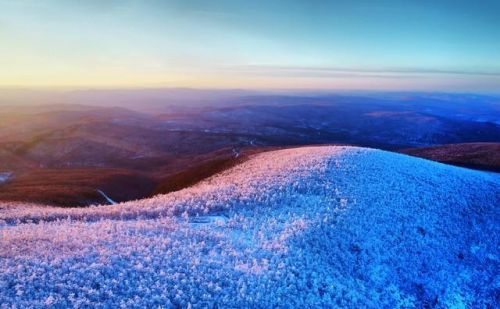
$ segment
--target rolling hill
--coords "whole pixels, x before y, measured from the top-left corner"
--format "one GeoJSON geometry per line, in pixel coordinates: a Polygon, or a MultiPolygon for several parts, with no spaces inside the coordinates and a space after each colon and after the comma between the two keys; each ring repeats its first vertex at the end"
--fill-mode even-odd
{"type": "Polygon", "coordinates": [[[500,172],[500,143],[463,143],[459,144],[438,145],[431,147],[413,148],[400,150],[400,152],[419,157],[444,163],[471,168],[500,172]]]}
{"type": "Polygon", "coordinates": [[[155,306],[208,307],[487,307],[498,307],[498,285],[500,217],[500,176],[446,165],[400,154],[365,148],[333,146],[284,149],[254,155],[248,160],[186,189],[165,195],[109,206],[69,209],[9,203],[0,204],[0,304],[26,307],[53,306],[100,306],[151,307],[155,306]]]}
{"type": "MultiPolygon", "coordinates": [[[[141,99],[152,102],[136,105],[125,104],[122,100],[112,100],[114,92],[106,92],[67,101],[57,95],[53,101],[67,104],[49,104],[41,97],[31,100],[0,102],[0,174],[9,174],[9,180],[0,184],[0,200],[68,206],[85,206],[105,202],[98,190],[102,190],[114,200],[122,201],[149,197],[154,194],[169,192],[191,184],[216,171],[237,153],[250,153],[265,148],[328,144],[346,144],[397,151],[401,149],[428,147],[453,143],[500,143],[499,99],[495,97],[459,95],[396,95],[272,95],[228,94],[212,96],[209,103],[204,96],[189,96],[182,100],[177,95],[170,99],[154,91],[141,99]]],[[[448,156],[462,153],[461,158],[450,163],[476,168],[483,168],[474,162],[496,157],[494,153],[476,150],[469,147],[449,148],[448,156]]],[[[138,101],[142,97],[137,93],[133,99],[138,101]]],[[[180,91],[181,98],[189,93],[180,91]]],[[[415,150],[416,155],[423,152],[415,150]]],[[[431,159],[435,157],[422,155],[431,159]]]]}

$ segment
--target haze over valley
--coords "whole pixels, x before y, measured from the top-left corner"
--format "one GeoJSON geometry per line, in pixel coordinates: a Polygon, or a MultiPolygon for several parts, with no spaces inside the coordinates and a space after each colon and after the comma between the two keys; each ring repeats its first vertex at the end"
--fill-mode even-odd
{"type": "MultiPolygon", "coordinates": [[[[95,91],[94,95],[69,94],[63,103],[47,105],[25,104],[10,105],[5,100],[0,107],[0,116],[3,120],[0,129],[0,169],[5,179],[0,189],[0,200],[32,202],[70,206],[82,206],[109,202],[100,190],[114,201],[123,201],[147,197],[183,188],[243,159],[248,154],[279,147],[320,144],[349,144],[397,151],[409,148],[418,148],[447,144],[489,142],[483,146],[495,150],[500,140],[499,98],[492,96],[454,95],[413,93],[389,94],[316,94],[298,95],[235,93],[218,91],[174,90],[155,91],[157,100],[147,101],[149,91],[144,90],[144,103],[135,105],[131,102],[122,103],[125,107],[120,106],[117,97],[126,96],[127,92],[95,91]],[[85,99],[86,105],[73,103],[85,99]],[[210,103],[218,98],[218,104],[210,103]]],[[[491,170],[498,170],[499,162],[495,155],[483,154],[481,159],[490,160],[482,167],[491,170]]],[[[60,97],[53,95],[55,102],[60,97]]]]}
{"type": "Polygon", "coordinates": [[[437,309],[500,308],[500,1],[308,0],[97,0],[0,0],[0,308],[339,308],[437,309]]]}

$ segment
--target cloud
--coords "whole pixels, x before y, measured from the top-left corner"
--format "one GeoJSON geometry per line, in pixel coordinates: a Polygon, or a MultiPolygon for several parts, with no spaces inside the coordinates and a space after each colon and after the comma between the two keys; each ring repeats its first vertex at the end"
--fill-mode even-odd
{"type": "Polygon", "coordinates": [[[255,75],[275,76],[298,77],[334,78],[343,77],[398,78],[402,78],[406,77],[410,78],[441,75],[470,76],[481,76],[500,77],[500,72],[494,71],[481,71],[459,70],[424,69],[418,68],[400,68],[366,69],[352,68],[330,67],[285,66],[248,65],[244,66],[233,67],[229,69],[240,72],[255,75]]]}

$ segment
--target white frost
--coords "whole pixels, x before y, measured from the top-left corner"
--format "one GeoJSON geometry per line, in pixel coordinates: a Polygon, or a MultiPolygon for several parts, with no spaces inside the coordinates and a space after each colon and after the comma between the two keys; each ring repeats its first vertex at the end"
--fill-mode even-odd
{"type": "Polygon", "coordinates": [[[101,194],[106,200],[106,201],[112,205],[118,204],[107,195],[102,191],[98,189],[97,188],[97,192],[101,194]]]}
{"type": "Polygon", "coordinates": [[[5,182],[11,177],[12,173],[8,172],[2,172],[4,173],[0,173],[0,184],[4,183],[5,182]]]}
{"type": "Polygon", "coordinates": [[[118,204],[114,207],[98,207],[74,209],[21,205],[0,205],[0,304],[6,307],[180,307],[302,307],[399,308],[439,306],[495,307],[499,280],[498,271],[500,180],[498,175],[477,172],[383,151],[352,147],[305,147],[264,153],[188,189],[144,200],[118,204]]]}

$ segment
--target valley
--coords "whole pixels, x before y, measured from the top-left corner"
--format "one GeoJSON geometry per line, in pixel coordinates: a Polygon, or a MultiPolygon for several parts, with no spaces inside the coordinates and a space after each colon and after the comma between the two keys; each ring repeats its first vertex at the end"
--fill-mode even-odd
{"type": "Polygon", "coordinates": [[[177,94],[175,105],[167,95],[164,102],[152,101],[142,109],[117,106],[96,106],[71,103],[46,105],[30,108],[23,105],[0,105],[0,174],[7,175],[0,186],[0,200],[38,203],[63,206],[84,206],[109,203],[101,192],[114,201],[122,202],[179,190],[246,159],[249,155],[276,148],[305,145],[342,144],[363,146],[401,152],[451,164],[498,171],[498,160],[494,159],[500,140],[500,120],[498,116],[498,101],[495,97],[445,96],[422,94],[355,96],[338,95],[292,96],[276,95],[234,94],[212,95],[207,98],[199,97],[197,102],[192,96],[183,100],[177,94]],[[476,143],[493,149],[470,154],[471,147],[449,147],[450,155],[461,158],[448,160],[429,154],[423,150],[437,145],[476,143]],[[475,102],[473,112],[463,102],[475,102]]]}

